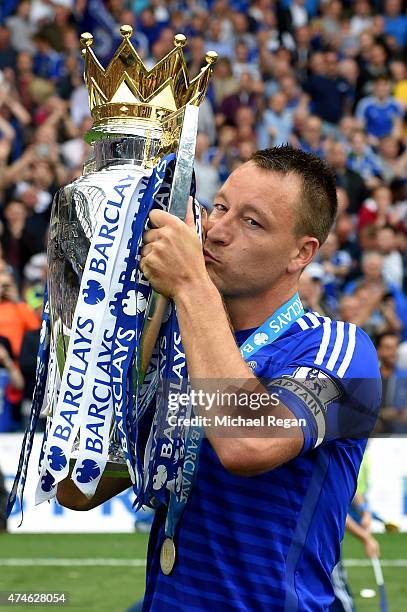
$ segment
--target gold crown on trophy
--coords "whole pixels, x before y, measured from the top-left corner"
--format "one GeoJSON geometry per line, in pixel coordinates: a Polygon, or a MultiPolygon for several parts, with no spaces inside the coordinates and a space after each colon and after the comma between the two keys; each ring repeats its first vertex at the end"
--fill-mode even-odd
{"type": "Polygon", "coordinates": [[[88,88],[90,109],[94,120],[94,127],[112,124],[133,124],[148,128],[160,127],[182,112],[187,104],[200,105],[206,93],[213,65],[217,58],[217,52],[210,51],[205,55],[206,64],[195,78],[190,81],[183,51],[187,38],[179,33],[174,38],[174,48],[150,70],[147,69],[130,40],[134,29],[129,25],[121,25],[120,32],[123,38],[109,65],[106,69],[101,65],[92,49],[93,37],[90,33],[82,33],[81,38],[82,52],[85,58],[85,82],[88,88]]]}

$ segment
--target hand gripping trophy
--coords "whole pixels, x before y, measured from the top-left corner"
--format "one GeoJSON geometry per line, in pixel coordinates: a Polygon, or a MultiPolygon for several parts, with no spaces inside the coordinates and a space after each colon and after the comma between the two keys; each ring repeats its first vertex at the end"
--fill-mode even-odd
{"type": "MultiPolygon", "coordinates": [[[[47,415],[47,424],[41,449],[36,504],[55,496],[58,482],[70,476],[81,492],[90,497],[94,494],[102,474],[131,476],[137,504],[167,502],[172,495],[177,503],[182,497],[183,460],[189,432],[168,426],[168,404],[163,387],[180,390],[188,379],[174,305],[154,293],[138,267],[143,233],[148,226],[148,213],[156,206],[184,219],[191,187],[199,105],[205,96],[216,53],[207,52],[205,65],[193,80],[189,80],[183,52],[186,39],[181,33],[174,37],[174,49],[150,70],[146,69],[131,42],[132,28],[124,24],[120,30],[123,39],[107,69],[102,68],[92,49],[93,36],[85,32],[81,38],[90,106],[94,123],[86,138],[95,151],[82,176],[59,191],[54,199],[49,232],[48,255],[49,272],[46,290],[34,396],[30,423],[25,434],[17,474],[9,500],[9,513],[18,495],[21,503],[35,428],[41,411],[47,415]],[[141,442],[141,430],[147,433],[141,442]]],[[[200,217],[199,206],[195,203],[194,212],[198,232],[200,217]]]]}

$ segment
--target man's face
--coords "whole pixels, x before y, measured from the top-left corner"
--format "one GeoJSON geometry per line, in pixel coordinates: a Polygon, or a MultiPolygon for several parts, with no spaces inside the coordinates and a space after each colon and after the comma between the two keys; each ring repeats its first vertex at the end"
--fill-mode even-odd
{"type": "Polygon", "coordinates": [[[332,147],[328,154],[328,163],[332,166],[334,170],[343,170],[346,165],[346,159],[347,157],[345,148],[341,144],[337,143],[332,146],[332,147]]]}
{"type": "Polygon", "coordinates": [[[377,347],[377,351],[380,362],[384,365],[388,367],[394,367],[397,361],[397,353],[399,342],[397,337],[390,336],[386,336],[381,339],[380,345],[377,347]]]}
{"type": "Polygon", "coordinates": [[[356,2],[355,7],[355,13],[359,15],[364,17],[369,15],[370,9],[368,2],[364,0],[360,0],[356,2]]]}
{"type": "Polygon", "coordinates": [[[308,306],[317,303],[321,297],[322,289],[320,280],[312,277],[305,271],[301,276],[299,280],[299,292],[301,300],[308,306]]]}
{"type": "Polygon", "coordinates": [[[310,30],[308,26],[303,26],[298,28],[295,32],[296,42],[297,40],[297,45],[301,45],[308,46],[308,45],[310,38],[310,30]]]}
{"type": "Polygon", "coordinates": [[[381,280],[382,276],[383,266],[383,260],[381,256],[372,254],[371,256],[367,258],[362,264],[362,269],[364,276],[366,280],[375,281],[381,280]]]}
{"type": "Polygon", "coordinates": [[[286,105],[287,100],[286,99],[286,95],[281,92],[277,92],[271,97],[270,102],[270,106],[273,111],[274,112],[278,114],[282,112],[284,109],[286,105]]]}
{"type": "Polygon", "coordinates": [[[14,282],[10,274],[6,272],[0,273],[0,301],[10,301],[10,292],[14,287],[14,282]]]}
{"type": "Polygon", "coordinates": [[[247,62],[248,54],[248,50],[245,44],[241,43],[238,43],[235,48],[235,53],[236,61],[240,62],[245,63],[247,62]]]}
{"type": "Polygon", "coordinates": [[[401,5],[400,0],[386,0],[385,5],[385,11],[388,16],[392,17],[396,17],[401,11],[401,5]]]}
{"type": "Polygon", "coordinates": [[[360,310],[360,303],[359,299],[355,296],[347,296],[342,299],[340,306],[340,319],[347,322],[353,322],[356,320],[360,310]]]}
{"type": "Polygon", "coordinates": [[[390,87],[388,81],[379,79],[375,84],[374,87],[374,91],[375,95],[378,99],[382,100],[388,97],[390,93],[390,87]]]}
{"type": "Polygon", "coordinates": [[[379,251],[383,254],[388,254],[392,252],[396,247],[396,241],[395,234],[393,230],[389,228],[381,228],[377,235],[377,242],[379,251]]]}
{"type": "Polygon", "coordinates": [[[338,69],[338,63],[336,55],[333,53],[326,53],[325,56],[325,63],[327,75],[331,77],[335,77],[337,75],[338,69]]]}
{"type": "Polygon", "coordinates": [[[231,174],[215,198],[213,210],[208,220],[205,248],[205,259],[208,272],[212,280],[225,298],[258,296],[275,285],[287,275],[287,264],[298,252],[297,240],[294,233],[295,213],[301,189],[301,180],[293,174],[285,176],[258,168],[253,162],[247,162],[231,174]]]}
{"type": "Polygon", "coordinates": [[[360,155],[364,152],[366,144],[363,134],[358,133],[354,135],[354,137],[352,141],[352,148],[354,153],[358,155],[360,155]]]}
{"type": "Polygon", "coordinates": [[[305,138],[310,141],[318,139],[319,140],[321,136],[321,123],[319,119],[315,117],[311,117],[306,122],[303,130],[305,138]]]}
{"type": "Polygon", "coordinates": [[[383,66],[386,62],[386,53],[381,45],[374,45],[372,48],[370,56],[370,62],[376,66],[383,66]]]}

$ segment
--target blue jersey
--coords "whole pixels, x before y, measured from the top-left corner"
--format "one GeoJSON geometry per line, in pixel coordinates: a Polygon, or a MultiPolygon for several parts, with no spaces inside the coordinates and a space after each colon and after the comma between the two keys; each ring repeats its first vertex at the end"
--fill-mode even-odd
{"type": "MultiPolygon", "coordinates": [[[[159,554],[164,537],[165,509],[157,511],[150,538],[144,612],[172,609],[182,612],[214,611],[287,612],[303,611],[312,612],[327,611],[333,599],[331,572],[338,560],[348,508],[355,492],[358,473],[369,431],[373,428],[380,403],[381,383],[376,352],[368,336],[353,324],[333,321],[314,313],[307,313],[270,345],[261,348],[248,364],[272,393],[278,393],[282,401],[298,419],[305,417],[304,446],[299,456],[278,468],[250,478],[233,475],[224,469],[208,441],[204,440],[201,449],[198,473],[194,488],[176,533],[177,559],[172,575],[166,576],[160,571],[159,554]]],[[[242,344],[254,330],[236,333],[237,344],[242,344]]]]}
{"type": "Polygon", "coordinates": [[[394,37],[397,43],[400,48],[404,47],[407,43],[407,16],[400,14],[395,17],[384,16],[384,33],[394,37]]]}
{"type": "Polygon", "coordinates": [[[389,97],[382,102],[373,96],[362,98],[356,109],[356,117],[364,122],[367,133],[376,137],[381,138],[391,134],[393,128],[394,120],[403,116],[402,108],[398,101],[393,97],[389,97]]]}

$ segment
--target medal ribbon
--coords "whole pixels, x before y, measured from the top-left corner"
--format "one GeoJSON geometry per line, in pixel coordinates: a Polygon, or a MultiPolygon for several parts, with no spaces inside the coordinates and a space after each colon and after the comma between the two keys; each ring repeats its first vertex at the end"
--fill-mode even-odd
{"type": "Polygon", "coordinates": [[[293,297],[284,304],[272,315],[248,338],[240,349],[242,357],[247,361],[259,350],[263,347],[269,345],[282,335],[286,331],[287,331],[294,322],[303,316],[305,312],[298,293],[298,291],[293,297]]]}

